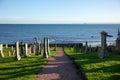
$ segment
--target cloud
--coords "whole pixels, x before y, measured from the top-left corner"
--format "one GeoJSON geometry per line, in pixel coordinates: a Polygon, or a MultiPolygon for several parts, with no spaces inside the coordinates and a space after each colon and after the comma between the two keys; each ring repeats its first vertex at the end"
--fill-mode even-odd
{"type": "Polygon", "coordinates": [[[63,19],[61,18],[62,19],[57,19],[51,18],[53,19],[47,18],[41,18],[37,17],[39,18],[35,17],[27,17],[15,16],[0,16],[0,19],[15,20],[22,20],[20,19],[29,20],[37,20],[50,21],[74,21],[76,19],[63,19]]]}
{"type": "Polygon", "coordinates": [[[5,19],[24,19],[26,17],[22,17],[14,16],[0,16],[0,18],[5,19]]]}
{"type": "Polygon", "coordinates": [[[14,16],[0,16],[0,23],[120,23],[120,21],[115,19],[108,19],[110,20],[104,19],[105,20],[101,19],[82,19],[68,18],[69,19],[65,18],[66,19],[60,18],[58,19],[54,18],[50,19],[52,18],[47,18],[33,17],[28,17],[14,16]]]}

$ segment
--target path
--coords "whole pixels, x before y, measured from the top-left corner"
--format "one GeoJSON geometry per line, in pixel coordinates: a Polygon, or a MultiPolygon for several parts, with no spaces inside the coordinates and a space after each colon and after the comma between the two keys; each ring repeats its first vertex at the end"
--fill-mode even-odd
{"type": "Polygon", "coordinates": [[[64,54],[63,49],[64,48],[58,48],[57,54],[55,56],[48,59],[48,63],[46,65],[42,70],[37,76],[35,80],[81,80],[78,74],[76,72],[78,71],[74,68],[76,67],[73,65],[71,60],[64,54]]]}

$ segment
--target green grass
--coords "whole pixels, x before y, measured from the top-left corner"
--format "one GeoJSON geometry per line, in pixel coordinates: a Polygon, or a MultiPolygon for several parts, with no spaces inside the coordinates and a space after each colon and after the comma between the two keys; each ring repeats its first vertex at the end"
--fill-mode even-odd
{"type": "Polygon", "coordinates": [[[80,53],[74,53],[72,48],[70,51],[70,49],[66,47],[65,50],[66,54],[69,55],[70,58],[75,61],[76,65],[77,64],[79,68],[79,70],[81,66],[83,70],[84,71],[86,76],[88,79],[89,80],[120,80],[120,54],[114,53],[109,53],[109,58],[103,59],[99,59],[97,55],[99,55],[95,52],[94,52],[86,54],[80,53]]]}
{"type": "MultiPolygon", "coordinates": [[[[36,76],[44,66],[46,64],[47,60],[47,59],[42,58],[42,56],[37,56],[34,54],[28,58],[26,58],[22,57],[20,61],[16,61],[14,60],[14,56],[8,57],[8,51],[11,51],[11,49],[9,48],[5,49],[4,50],[5,57],[4,58],[0,58],[0,80],[34,80],[36,76]]],[[[55,52],[53,48],[51,48],[51,56],[54,56],[56,52],[55,52]]]]}
{"type": "Polygon", "coordinates": [[[54,56],[56,53],[55,47],[51,47],[50,50],[50,57],[54,56]]]}

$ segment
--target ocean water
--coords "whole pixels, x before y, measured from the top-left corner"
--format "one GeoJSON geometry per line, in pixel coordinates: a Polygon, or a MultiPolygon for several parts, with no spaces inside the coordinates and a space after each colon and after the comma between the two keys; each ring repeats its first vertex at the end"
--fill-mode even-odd
{"type": "Polygon", "coordinates": [[[0,43],[7,44],[7,43],[10,44],[15,43],[17,41],[27,43],[33,43],[34,41],[34,37],[38,37],[39,41],[41,42],[43,39],[43,37],[49,37],[50,41],[50,43],[77,43],[75,42],[84,43],[86,41],[88,41],[89,44],[100,44],[101,38],[100,32],[102,31],[106,31],[108,34],[113,35],[113,37],[109,37],[107,38],[107,42],[115,42],[115,41],[117,37],[118,28],[120,28],[120,24],[0,24],[0,43]]]}

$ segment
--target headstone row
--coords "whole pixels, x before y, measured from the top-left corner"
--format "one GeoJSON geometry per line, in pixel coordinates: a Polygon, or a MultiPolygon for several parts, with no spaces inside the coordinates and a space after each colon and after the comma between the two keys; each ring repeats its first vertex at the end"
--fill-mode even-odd
{"type": "Polygon", "coordinates": [[[30,55],[30,53],[28,53],[28,48],[29,50],[28,45],[26,42],[24,46],[23,44],[20,45],[19,42],[16,42],[15,45],[15,60],[17,61],[21,59],[21,56],[22,54],[22,56],[27,57],[31,56],[30,55]],[[18,49],[20,49],[21,47],[21,50],[18,49]],[[20,46],[20,48],[18,47],[20,46]],[[19,54],[21,53],[21,55],[19,54]],[[25,50],[25,51],[24,52],[24,50],[25,50]]]}

